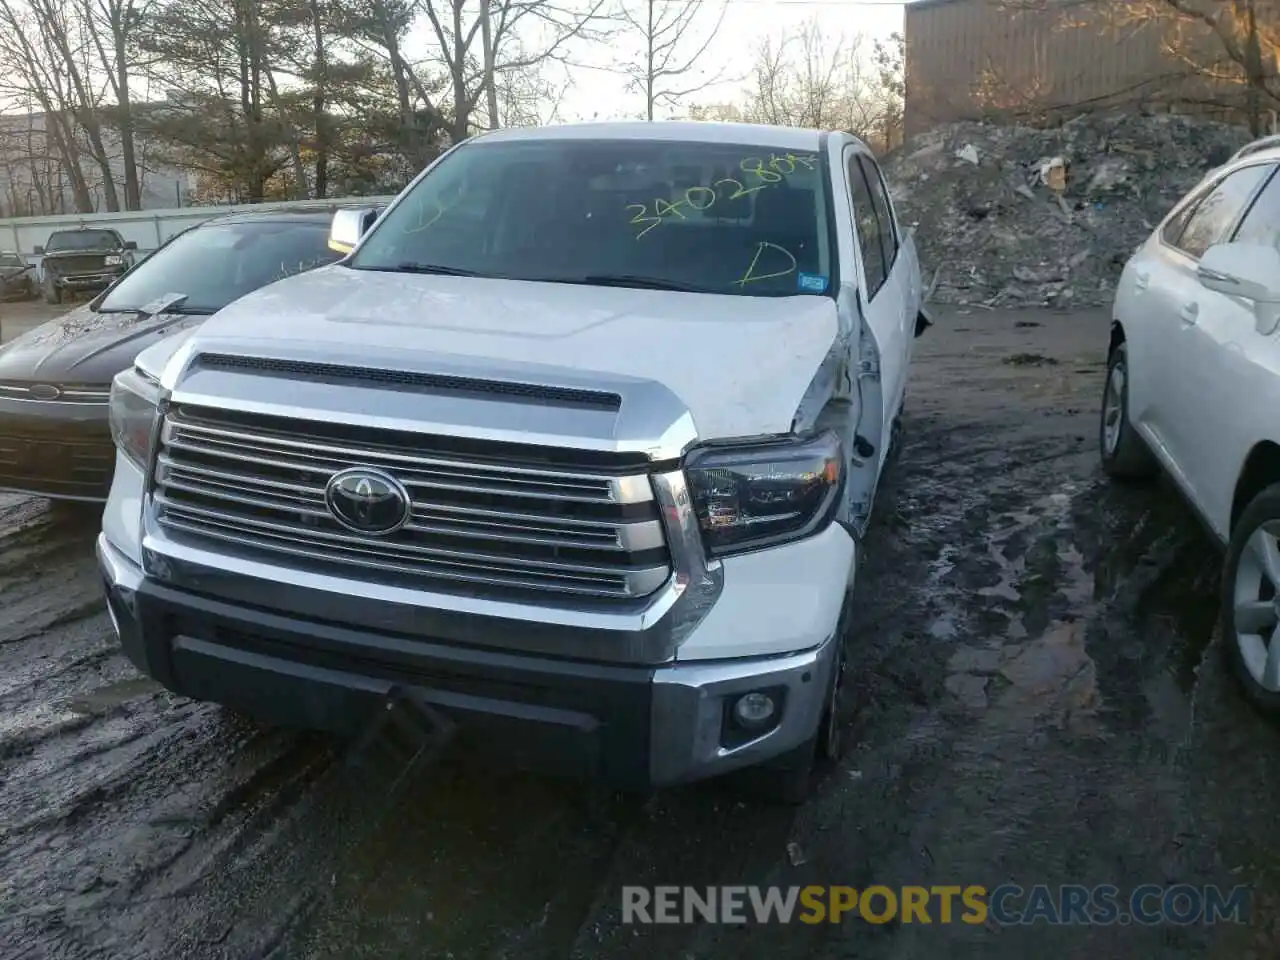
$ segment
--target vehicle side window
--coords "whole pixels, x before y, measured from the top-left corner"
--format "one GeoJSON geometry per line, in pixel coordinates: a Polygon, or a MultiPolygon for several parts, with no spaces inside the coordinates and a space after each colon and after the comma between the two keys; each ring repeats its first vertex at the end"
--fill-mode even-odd
{"type": "Polygon", "coordinates": [[[877,216],[872,193],[856,153],[848,155],[847,170],[853,211],[866,279],[868,299],[872,299],[883,285],[887,275],[887,268],[884,257],[879,220],[877,216]]]}
{"type": "Polygon", "coordinates": [[[1203,197],[1203,194],[1189,202],[1166,222],[1161,234],[1163,241],[1171,246],[1177,247],[1182,234],[1189,220],[1196,210],[1203,197]]]}
{"type": "Polygon", "coordinates": [[[1280,175],[1273,175],[1267,184],[1258,195],[1253,204],[1244,217],[1233,238],[1234,241],[1267,244],[1280,248],[1280,175]]]}
{"type": "Polygon", "coordinates": [[[882,175],[874,161],[869,156],[861,155],[860,160],[866,180],[869,185],[873,204],[879,225],[886,275],[891,272],[898,249],[898,240],[891,210],[891,206],[882,175]]]}
{"type": "Polygon", "coordinates": [[[1198,258],[1211,246],[1223,239],[1249,201],[1257,187],[1272,168],[1268,165],[1260,164],[1238,170],[1228,176],[1207,194],[1191,216],[1175,245],[1190,256],[1198,258]]]}

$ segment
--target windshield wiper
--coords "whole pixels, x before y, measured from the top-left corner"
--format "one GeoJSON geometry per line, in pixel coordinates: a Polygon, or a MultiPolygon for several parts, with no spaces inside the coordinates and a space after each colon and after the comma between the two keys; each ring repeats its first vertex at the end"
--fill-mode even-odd
{"type": "Polygon", "coordinates": [[[410,261],[400,263],[394,266],[370,267],[361,267],[356,269],[368,269],[389,272],[395,272],[451,276],[470,277],[481,276],[477,271],[443,265],[414,262],[410,261]]]}
{"type": "Polygon", "coordinates": [[[666,279],[636,275],[618,274],[594,274],[577,277],[554,277],[536,278],[548,282],[621,287],[696,293],[713,293],[718,292],[704,287],[666,279]]]}
{"type": "Polygon", "coordinates": [[[187,306],[185,302],[187,298],[187,294],[171,293],[159,297],[140,307],[124,308],[100,309],[94,312],[106,314],[132,313],[139,314],[141,318],[150,318],[164,314],[186,316],[204,316],[211,315],[217,311],[218,307],[187,306]]]}

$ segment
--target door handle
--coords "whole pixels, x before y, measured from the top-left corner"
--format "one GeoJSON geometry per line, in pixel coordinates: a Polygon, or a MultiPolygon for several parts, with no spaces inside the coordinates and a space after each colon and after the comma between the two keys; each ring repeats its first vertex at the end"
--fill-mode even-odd
{"type": "Polygon", "coordinates": [[[1198,315],[1199,307],[1197,302],[1191,302],[1184,305],[1181,309],[1179,314],[1180,318],[1185,324],[1194,325],[1198,320],[1198,315]]]}
{"type": "Polygon", "coordinates": [[[1136,292],[1143,292],[1148,288],[1150,279],[1149,273],[1143,272],[1136,272],[1134,279],[1134,287],[1136,292]]]}

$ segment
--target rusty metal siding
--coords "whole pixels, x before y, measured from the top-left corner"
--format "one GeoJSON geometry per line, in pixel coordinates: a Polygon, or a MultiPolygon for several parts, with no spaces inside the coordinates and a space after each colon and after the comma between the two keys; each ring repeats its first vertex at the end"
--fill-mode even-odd
{"type": "MultiPolygon", "coordinates": [[[[908,136],[943,122],[995,115],[1027,115],[1067,107],[1204,98],[1231,88],[1195,78],[1185,65],[1167,53],[1167,46],[1178,43],[1169,25],[1153,22],[1122,24],[1098,9],[1076,3],[1031,10],[1010,9],[1003,0],[926,0],[905,6],[904,19],[907,92],[905,123],[908,136]]],[[[1212,36],[1199,38],[1195,54],[1203,62],[1219,53],[1212,36]]]]}

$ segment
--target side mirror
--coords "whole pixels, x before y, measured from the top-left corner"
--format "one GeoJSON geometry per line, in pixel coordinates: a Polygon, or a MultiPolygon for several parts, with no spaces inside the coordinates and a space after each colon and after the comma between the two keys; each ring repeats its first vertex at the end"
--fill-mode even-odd
{"type": "Polygon", "coordinates": [[[1230,296],[1250,301],[1255,313],[1258,332],[1270,336],[1280,325],[1280,249],[1270,244],[1242,243],[1215,244],[1205,252],[1197,268],[1198,281],[1206,288],[1230,296]]]}
{"type": "Polygon", "coordinates": [[[129,240],[124,242],[124,249],[128,251],[135,251],[138,249],[138,245],[136,241],[129,240]]]}
{"type": "Polygon", "coordinates": [[[355,209],[339,209],[334,214],[328,244],[330,249],[343,254],[349,253],[377,219],[380,211],[372,208],[359,208],[355,209]]]}
{"type": "Polygon", "coordinates": [[[34,255],[40,256],[44,254],[44,247],[40,245],[36,245],[33,249],[34,255]]]}

